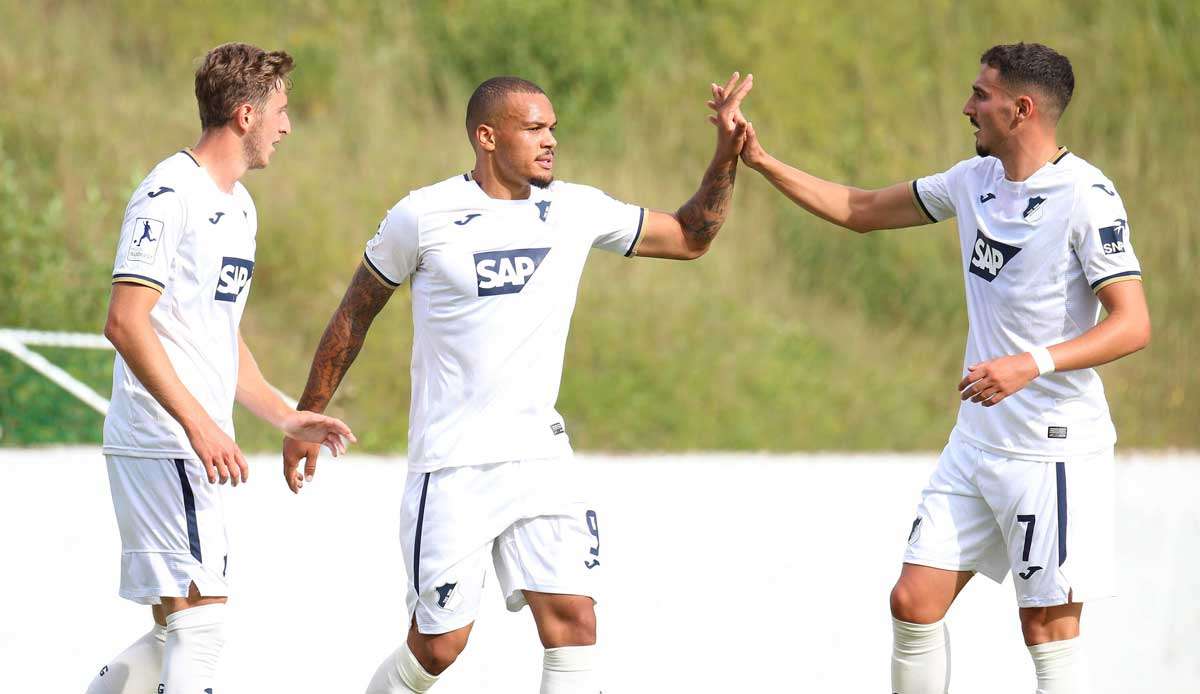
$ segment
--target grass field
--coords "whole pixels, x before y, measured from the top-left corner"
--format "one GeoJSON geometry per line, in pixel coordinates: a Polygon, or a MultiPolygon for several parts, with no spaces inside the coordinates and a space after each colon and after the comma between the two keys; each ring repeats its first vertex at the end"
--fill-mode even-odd
{"type": "MultiPolygon", "coordinates": [[[[1133,241],[1143,265],[1156,333],[1150,349],[1103,371],[1123,446],[1200,448],[1195,408],[1185,395],[1200,388],[1197,354],[1200,240],[1194,213],[1200,139],[1188,125],[1200,121],[1200,5],[1190,2],[1097,0],[925,3],[917,11],[902,3],[666,0],[611,2],[600,16],[585,2],[303,2],[272,3],[119,1],[103,3],[0,0],[0,82],[7,100],[0,124],[0,325],[96,332],[102,327],[116,234],[129,193],[154,162],[196,139],[198,127],[191,81],[196,59],[217,42],[236,39],[288,49],[298,60],[291,106],[294,128],[267,170],[246,177],[260,212],[258,267],[243,330],[272,381],[296,394],[319,336],[381,214],[407,191],[472,166],[460,119],[471,88],[489,75],[514,72],[543,84],[559,110],[560,177],[592,184],[631,202],[672,210],[692,194],[711,151],[713,135],[704,118],[707,83],[738,69],[756,74],[747,110],[770,151],[819,175],[870,187],[941,170],[972,154],[969,126],[959,112],[982,51],[997,42],[1038,39],[1071,56],[1079,83],[1060,140],[1115,179],[1129,208],[1133,241]]],[[[940,445],[953,423],[965,325],[957,246],[951,224],[857,238],[803,214],[748,171],[741,172],[729,222],[709,257],[691,265],[594,256],[582,282],[559,403],[578,447],[594,450],[925,450],[940,445]]],[[[406,289],[382,315],[334,404],[373,452],[402,450],[406,435],[411,325],[406,289]]],[[[99,419],[0,357],[0,444],[98,440],[99,419]]],[[[239,415],[240,441],[251,450],[274,447],[276,435],[239,415]]],[[[104,359],[70,366],[106,390],[104,359]]]]}

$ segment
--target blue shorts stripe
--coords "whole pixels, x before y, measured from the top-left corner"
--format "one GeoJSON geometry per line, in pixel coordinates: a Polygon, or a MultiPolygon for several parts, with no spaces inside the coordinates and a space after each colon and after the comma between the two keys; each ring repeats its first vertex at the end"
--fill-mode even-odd
{"type": "Polygon", "coordinates": [[[176,469],[180,479],[187,529],[190,554],[199,562],[203,563],[197,520],[194,494],[185,469],[185,461],[181,459],[175,459],[176,469]]]}
{"type": "Polygon", "coordinates": [[[1056,479],[1058,522],[1058,565],[1062,566],[1065,562],[1067,555],[1067,508],[1065,462],[1056,462],[1056,479]]]}
{"type": "Polygon", "coordinates": [[[419,571],[420,565],[423,519],[430,477],[430,473],[425,472],[421,496],[419,504],[415,533],[413,568],[413,578],[414,586],[418,594],[420,594],[420,575],[419,571]]]}

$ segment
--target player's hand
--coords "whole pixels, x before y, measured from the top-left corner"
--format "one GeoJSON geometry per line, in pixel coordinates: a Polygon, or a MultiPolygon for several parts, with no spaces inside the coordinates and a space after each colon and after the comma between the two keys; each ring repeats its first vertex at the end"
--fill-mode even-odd
{"type": "Polygon", "coordinates": [[[716,157],[724,159],[736,160],[742,149],[745,138],[745,119],[741,117],[740,104],[753,86],[753,75],[748,75],[742,80],[738,72],[734,72],[725,85],[710,84],[714,97],[705,103],[717,113],[709,116],[709,121],[716,126],[718,135],[716,157]]]}
{"type": "Polygon", "coordinates": [[[741,159],[750,168],[761,171],[766,162],[770,159],[770,155],[763,149],[758,139],[752,123],[746,121],[745,128],[745,141],[741,153],[741,159]]]}
{"type": "Polygon", "coordinates": [[[958,383],[961,399],[981,404],[985,407],[993,406],[1008,396],[1018,391],[1039,375],[1039,370],[1031,354],[1025,353],[998,358],[970,366],[967,375],[958,383]]]}
{"type": "Polygon", "coordinates": [[[292,438],[286,437],[282,441],[283,471],[285,481],[292,493],[298,493],[307,481],[311,481],[315,473],[317,460],[321,448],[320,444],[301,441],[292,438]],[[303,472],[298,468],[301,460],[305,461],[303,472]]]}
{"type": "Polygon", "coordinates": [[[356,438],[349,427],[339,419],[304,410],[290,412],[285,419],[281,428],[288,438],[310,443],[325,444],[336,458],[345,452],[347,439],[351,442],[357,442],[356,438]]]}
{"type": "Polygon", "coordinates": [[[200,424],[190,427],[185,427],[185,432],[194,451],[206,470],[209,482],[224,484],[230,481],[234,487],[241,482],[248,481],[248,464],[236,443],[210,419],[206,418],[200,424]]]}

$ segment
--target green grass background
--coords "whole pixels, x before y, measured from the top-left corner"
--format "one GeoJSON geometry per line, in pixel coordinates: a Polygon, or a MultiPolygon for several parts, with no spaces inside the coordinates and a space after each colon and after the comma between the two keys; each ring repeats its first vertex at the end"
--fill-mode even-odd
{"type": "MultiPolygon", "coordinates": [[[[1197,408],[1186,394],[1200,391],[1196,346],[1200,241],[1196,220],[1200,109],[1200,3],[1102,0],[916,3],[677,0],[590,2],[156,2],[129,0],[103,3],[0,1],[0,326],[100,332],[117,232],[130,192],[153,164],[199,135],[191,78],[200,56],[216,43],[238,39],[290,51],[298,60],[290,106],[294,128],[267,169],[245,178],[261,214],[258,265],[243,331],[271,381],[295,395],[302,388],[313,349],[382,213],[407,191],[468,169],[473,161],[460,120],[473,85],[494,74],[520,74],[546,87],[559,114],[559,177],[599,186],[619,198],[670,211],[692,194],[712,150],[713,134],[705,119],[708,84],[736,69],[756,74],[746,109],[770,152],[818,175],[871,188],[937,171],[973,154],[969,127],[960,112],[984,48],[1018,40],[1047,42],[1071,57],[1077,76],[1076,96],[1061,125],[1061,141],[1114,178],[1129,208],[1133,241],[1143,265],[1155,332],[1148,350],[1102,369],[1123,446],[1200,448],[1197,408]]],[[[965,328],[960,262],[952,223],[857,237],[802,213],[750,171],[741,171],[730,218],[710,255],[695,263],[629,260],[596,253],[585,272],[569,344],[559,404],[577,448],[596,450],[907,450],[937,448],[953,425],[965,328]]],[[[407,429],[411,327],[407,289],[381,314],[331,410],[352,423],[368,451],[402,451],[407,429]]],[[[0,354],[0,445],[99,441],[100,418],[6,355],[0,354]]],[[[107,395],[111,357],[90,351],[42,350],[107,395]]],[[[278,436],[239,411],[239,439],[247,449],[273,449],[278,436]]]]}

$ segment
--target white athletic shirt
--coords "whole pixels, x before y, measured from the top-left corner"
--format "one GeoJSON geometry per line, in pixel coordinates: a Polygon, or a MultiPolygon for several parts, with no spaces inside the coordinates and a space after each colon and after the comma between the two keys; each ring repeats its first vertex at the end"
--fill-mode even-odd
{"type": "Polygon", "coordinates": [[[560,383],[567,334],[583,266],[592,247],[631,256],[641,231],[645,209],[614,200],[595,188],[556,181],[546,189],[532,188],[529,200],[500,200],[489,197],[466,173],[410,193],[389,211],[366,247],[364,263],[383,283],[395,287],[411,277],[414,336],[408,453],[410,471],[426,472],[448,467],[558,457],[571,452],[563,420],[555,408],[560,383]]]}
{"type": "MultiPolygon", "coordinates": [[[[1007,181],[1001,161],[991,156],[964,160],[945,172],[913,181],[912,190],[918,207],[934,222],[957,216],[962,255],[969,326],[963,372],[972,364],[1062,342],[1079,336],[1096,325],[1102,308],[1095,292],[1115,282],[1141,278],[1140,266],[1130,243],[1128,217],[1114,185],[1100,170],[1066,150],[1023,182],[1007,181]]],[[[1100,378],[1094,368],[1043,375],[990,409],[966,400],[960,407],[955,433],[981,448],[1016,458],[1054,461],[1111,447],[1117,440],[1100,378]]]]}
{"type": "MultiPolygon", "coordinates": [[[[187,151],[181,151],[160,162],[136,189],[126,209],[113,272],[113,282],[130,282],[144,285],[163,293],[150,312],[151,324],[181,382],[226,434],[234,436],[232,414],[238,371],[238,328],[247,299],[254,266],[257,224],[256,210],[249,194],[240,182],[226,195],[187,151]]],[[[182,428],[141,384],[119,353],[115,358],[112,400],[104,423],[103,453],[154,458],[195,457],[182,428]]]]}

